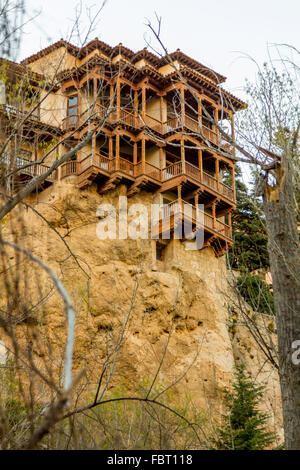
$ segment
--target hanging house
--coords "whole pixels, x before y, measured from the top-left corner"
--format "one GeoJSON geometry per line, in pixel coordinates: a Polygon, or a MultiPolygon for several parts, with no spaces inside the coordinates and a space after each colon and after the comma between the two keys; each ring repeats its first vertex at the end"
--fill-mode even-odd
{"type": "MultiPolygon", "coordinates": [[[[96,130],[91,140],[77,152],[76,157],[65,163],[49,176],[39,191],[59,180],[72,177],[75,185],[82,190],[96,183],[99,194],[103,194],[122,184],[126,185],[128,198],[143,190],[153,194],[163,205],[162,217],[156,229],[156,236],[162,237],[164,233],[164,218],[171,221],[171,232],[183,215],[183,204],[189,204],[193,229],[197,230],[196,206],[203,203],[204,246],[212,246],[217,256],[223,254],[232,243],[231,230],[231,215],[236,206],[234,170],[235,162],[234,148],[230,145],[219,128],[226,124],[226,131],[234,140],[234,113],[246,106],[243,102],[220,87],[226,78],[189,57],[179,50],[162,59],[145,49],[135,53],[121,44],[112,48],[96,38],[81,49],[61,40],[25,60],[20,64],[5,63],[12,77],[18,74],[25,74],[32,89],[38,90],[40,103],[22,127],[22,146],[13,159],[18,169],[18,185],[48,169],[54,156],[40,164],[31,167],[28,163],[40,159],[46,143],[57,142],[57,154],[61,155],[69,148],[83,141],[91,130],[96,130]]],[[[0,107],[1,119],[6,133],[18,115],[25,115],[29,110],[8,104],[2,100],[0,107]]],[[[10,161],[11,156],[1,157],[10,161]]]]}

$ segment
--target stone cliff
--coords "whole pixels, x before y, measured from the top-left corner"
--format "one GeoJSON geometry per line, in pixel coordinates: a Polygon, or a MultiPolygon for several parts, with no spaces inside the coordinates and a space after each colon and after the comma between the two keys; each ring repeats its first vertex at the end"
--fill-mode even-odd
{"type": "MultiPolygon", "coordinates": [[[[239,316],[235,322],[234,334],[232,330],[232,311],[229,307],[232,294],[227,281],[228,277],[225,256],[217,258],[211,248],[195,251],[186,250],[184,243],[178,240],[171,240],[166,247],[163,261],[156,260],[155,240],[99,240],[96,234],[97,219],[96,214],[97,207],[103,202],[117,204],[119,195],[127,193],[122,185],[101,197],[93,186],[83,191],[75,189],[71,178],[53,186],[31,200],[35,209],[47,219],[48,223],[30,209],[25,209],[23,226],[20,242],[28,247],[57,273],[68,288],[76,309],[76,328],[74,362],[75,372],[86,366],[91,388],[96,387],[100,368],[115,350],[121,332],[126,322],[125,334],[120,346],[110,387],[122,382],[130,390],[134,390],[140,381],[152,381],[162,359],[157,382],[166,386],[173,384],[178,401],[184,396],[189,396],[195,405],[210,416],[216,417],[222,410],[222,388],[232,383],[234,362],[243,360],[256,381],[267,388],[261,407],[270,413],[270,427],[281,433],[280,389],[276,372],[268,363],[239,316]],[[76,262],[63,242],[49,225],[63,236],[76,258],[76,262]]],[[[46,328],[52,343],[52,349],[60,348],[65,335],[65,317],[60,299],[52,290],[46,301],[46,306],[30,328],[46,328]]],[[[148,205],[152,202],[152,195],[142,191],[129,200],[129,204],[136,202],[148,205]]],[[[46,352],[37,346],[36,353],[42,357],[46,352]]],[[[43,288],[47,289],[51,282],[43,278],[43,288]]],[[[8,222],[5,231],[11,231],[8,222]]]]}

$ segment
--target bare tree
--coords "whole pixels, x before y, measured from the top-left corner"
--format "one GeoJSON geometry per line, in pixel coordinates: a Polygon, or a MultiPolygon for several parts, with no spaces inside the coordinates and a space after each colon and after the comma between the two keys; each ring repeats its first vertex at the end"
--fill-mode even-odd
{"type": "MultiPolygon", "coordinates": [[[[273,46],[277,55],[270,55],[269,64],[262,69],[258,68],[258,76],[257,83],[251,86],[248,82],[247,88],[250,102],[248,107],[238,120],[234,139],[221,124],[220,120],[211,115],[189,85],[188,81],[174,62],[160,38],[161,18],[157,17],[157,27],[149,21],[148,26],[164,55],[177,73],[178,78],[187,88],[204,110],[205,117],[218,131],[222,139],[235,149],[235,156],[227,154],[231,158],[246,164],[255,165],[259,170],[260,175],[256,185],[256,194],[263,197],[268,239],[268,247],[274,294],[278,338],[279,372],[281,386],[286,449],[300,449],[300,411],[299,364],[292,359],[300,339],[300,318],[299,314],[300,304],[300,263],[299,236],[296,217],[297,201],[297,192],[299,185],[299,132],[300,128],[299,99],[299,51],[290,45],[273,46]]],[[[230,108],[234,114],[234,108],[219,86],[219,110],[230,108]]],[[[198,133],[204,144],[202,148],[213,148],[203,132],[202,124],[200,120],[198,133]]],[[[217,150],[224,154],[224,146],[217,150]]]]}

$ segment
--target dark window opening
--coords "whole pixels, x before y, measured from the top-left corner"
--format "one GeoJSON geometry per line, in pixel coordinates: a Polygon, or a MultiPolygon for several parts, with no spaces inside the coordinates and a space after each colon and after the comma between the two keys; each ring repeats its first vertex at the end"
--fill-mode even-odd
{"type": "Polygon", "coordinates": [[[165,245],[164,245],[160,243],[156,243],[156,260],[161,261],[165,260],[164,259],[165,249],[165,245]]]}

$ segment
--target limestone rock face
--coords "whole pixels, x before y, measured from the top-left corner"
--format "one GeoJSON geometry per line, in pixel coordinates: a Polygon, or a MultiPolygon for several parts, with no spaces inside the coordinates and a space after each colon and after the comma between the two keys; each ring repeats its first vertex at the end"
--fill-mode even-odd
{"type": "MultiPolygon", "coordinates": [[[[100,240],[95,233],[99,221],[96,215],[97,207],[104,202],[118,207],[119,195],[126,195],[126,188],[121,186],[104,195],[99,195],[93,186],[83,191],[75,188],[70,177],[70,181],[57,183],[32,201],[36,210],[43,214],[47,221],[63,238],[76,258],[76,262],[61,239],[37,214],[28,209],[24,218],[23,243],[52,268],[60,277],[68,289],[76,309],[76,330],[74,360],[74,370],[86,367],[91,387],[96,387],[102,365],[118,347],[112,380],[110,386],[114,387],[118,383],[125,383],[128,388],[134,390],[141,381],[151,382],[163,359],[156,382],[165,386],[173,385],[179,401],[188,395],[194,404],[210,416],[218,415],[222,410],[222,389],[232,383],[234,362],[240,360],[245,361],[248,369],[258,382],[267,386],[262,408],[271,414],[271,426],[281,431],[280,389],[276,373],[267,362],[245,326],[240,325],[238,320],[234,335],[230,329],[230,317],[228,307],[231,295],[228,285],[225,257],[216,257],[211,247],[196,251],[187,250],[184,242],[172,239],[166,244],[164,261],[156,261],[156,240],[100,240]],[[123,330],[123,340],[119,342],[123,330]]],[[[49,297],[43,313],[43,320],[54,346],[61,347],[65,338],[65,316],[61,299],[56,294],[49,297]]],[[[128,204],[143,203],[149,208],[154,199],[151,194],[142,191],[128,200],[128,204]]],[[[45,288],[52,283],[46,279],[43,284],[45,288]]]]}

